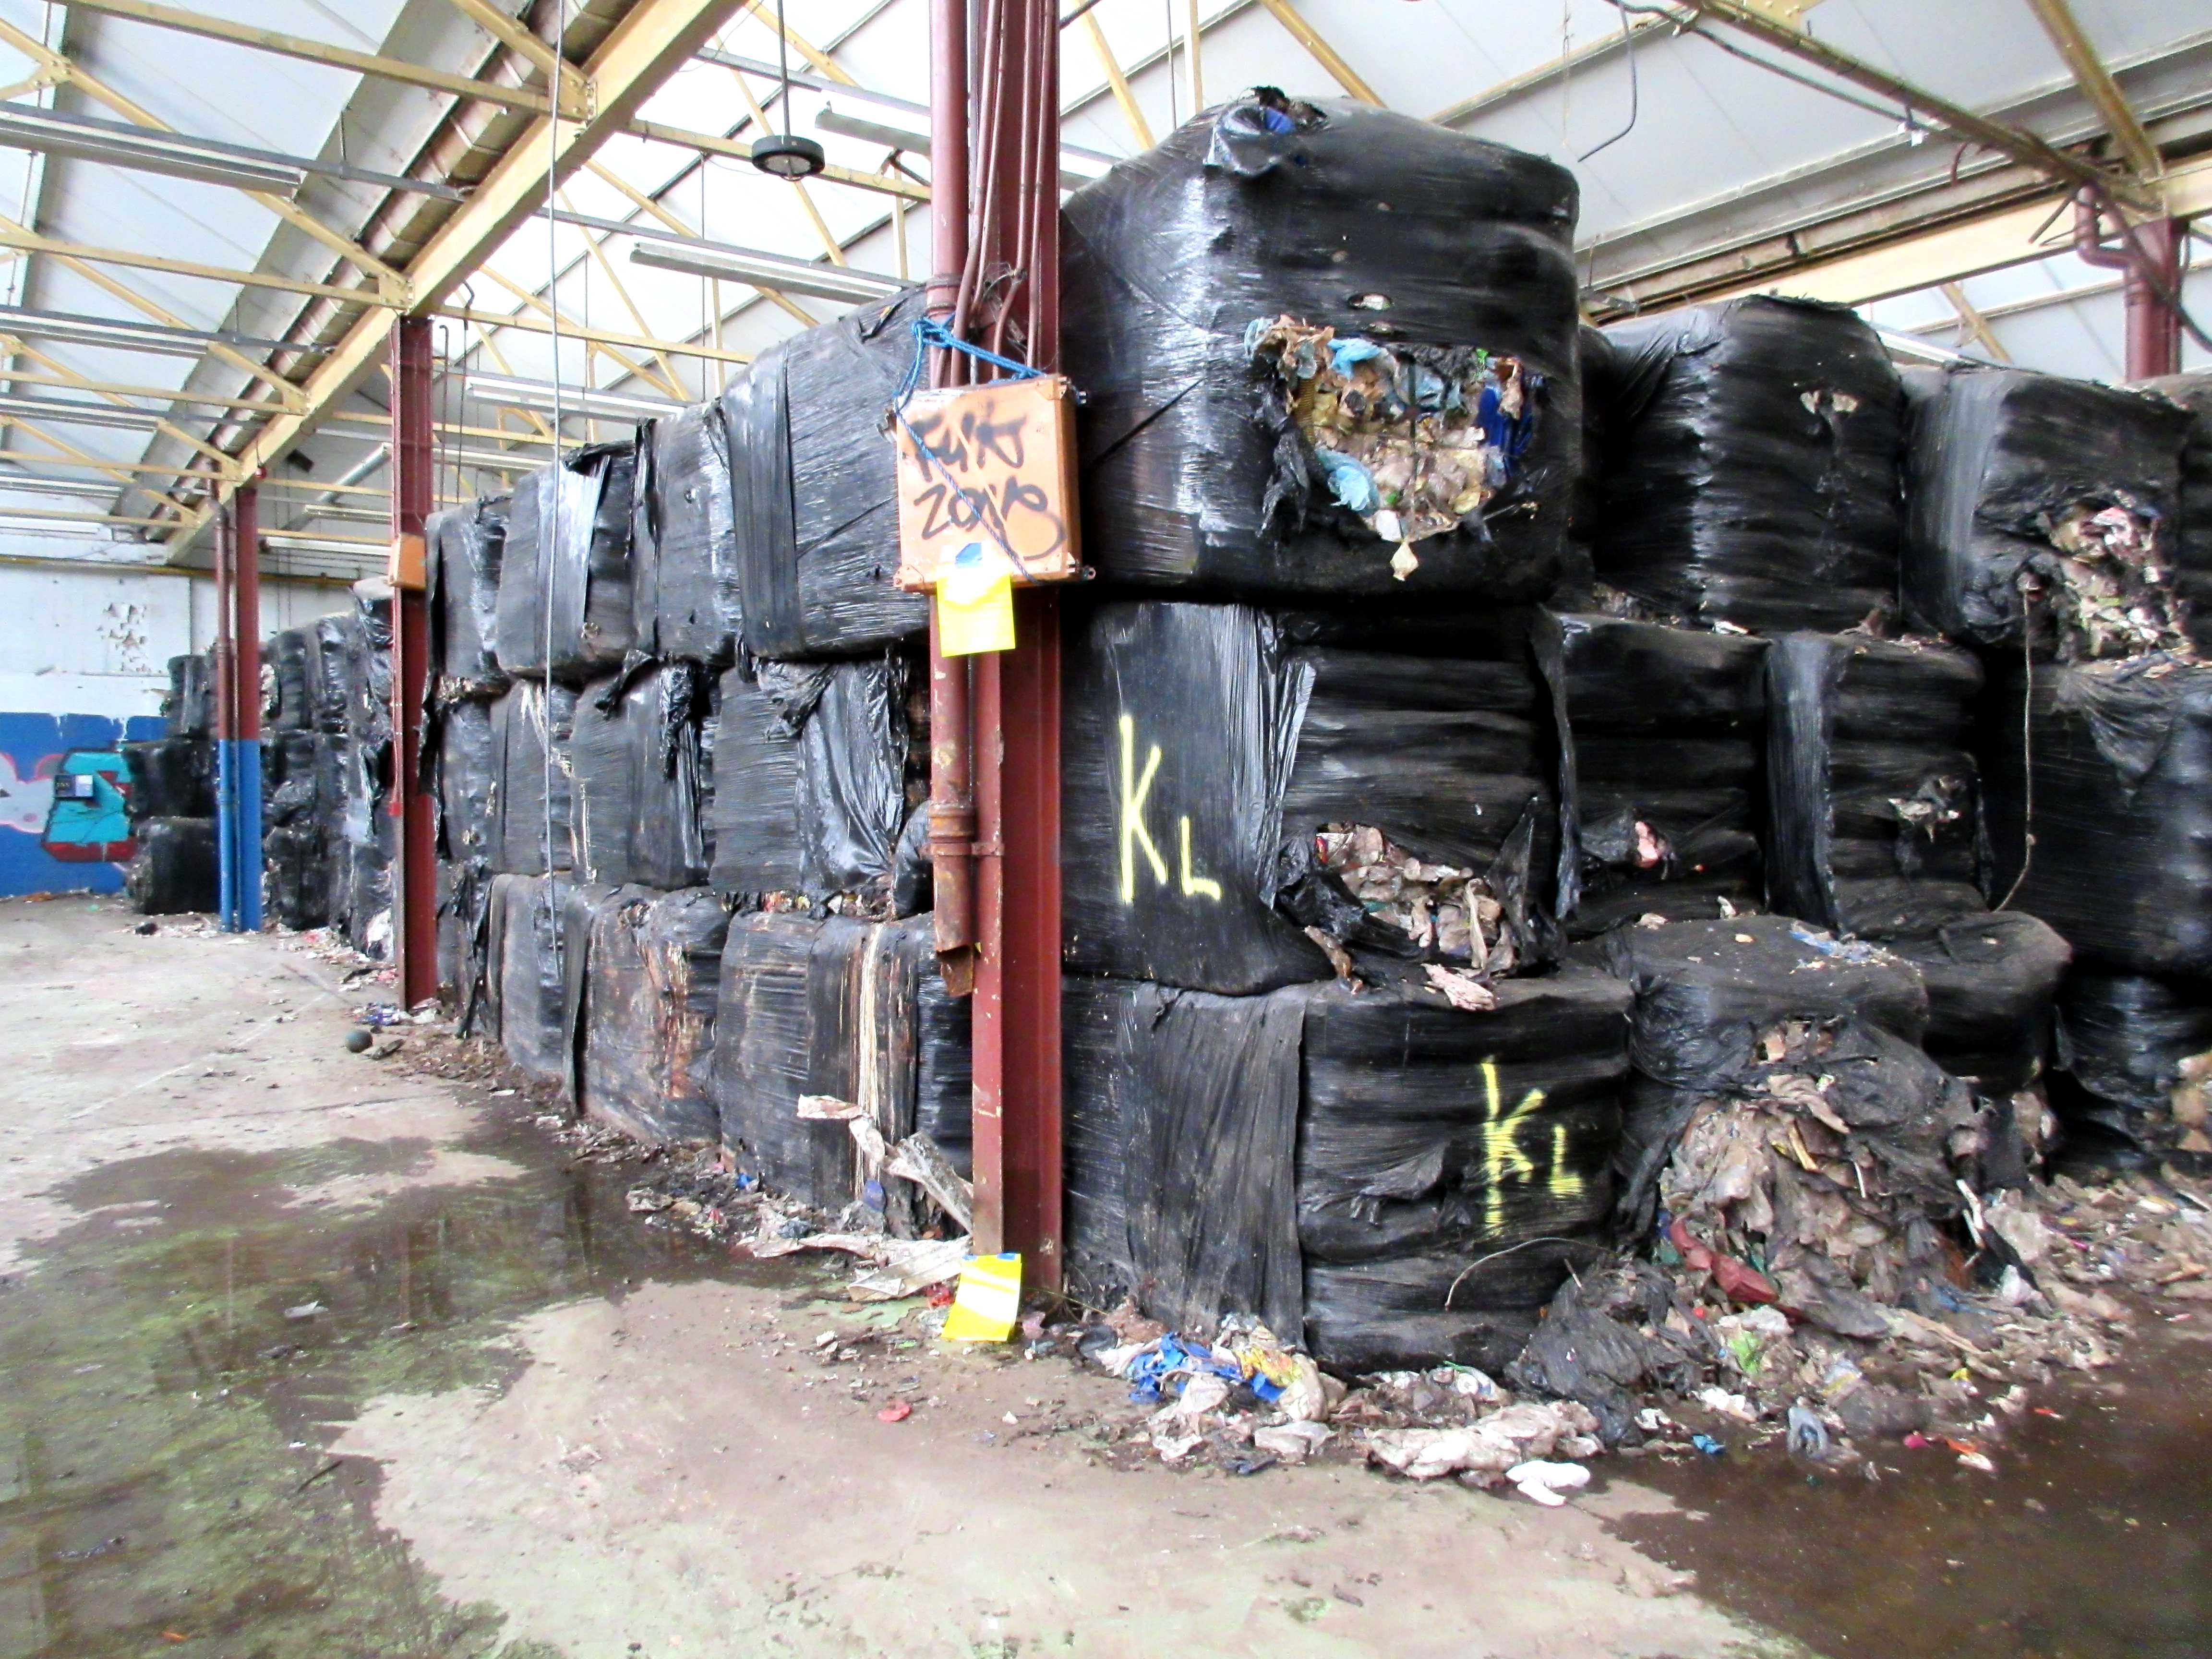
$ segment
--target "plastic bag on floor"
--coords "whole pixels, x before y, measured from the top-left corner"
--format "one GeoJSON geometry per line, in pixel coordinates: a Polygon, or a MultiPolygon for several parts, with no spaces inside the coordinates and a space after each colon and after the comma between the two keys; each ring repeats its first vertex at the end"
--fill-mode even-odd
{"type": "Polygon", "coordinates": [[[206,738],[213,732],[215,701],[212,671],[209,658],[203,654],[188,654],[172,657],[168,662],[169,688],[161,702],[168,735],[173,738],[206,738]]]}
{"type": "Polygon", "coordinates": [[[212,817],[216,809],[216,749],[211,740],[200,738],[173,738],[125,742],[119,746],[129,775],[129,817],[134,823],[157,817],[212,817]]]}
{"type": "Polygon", "coordinates": [[[570,1092],[583,1114],[609,1122],[651,1146],[720,1138],[712,1072],[720,960],[729,918],[720,899],[702,887],[664,894],[626,885],[592,907],[581,945],[563,960],[564,981],[580,981],[580,995],[564,1014],[572,1030],[570,1092]]]}
{"type": "Polygon", "coordinates": [[[1117,580],[1251,596],[1444,592],[1535,600],[1556,580],[1579,447],[1573,176],[1551,161],[1345,100],[1297,104],[1266,89],[1206,114],[1069,198],[1063,213],[1064,367],[1088,398],[1080,426],[1086,560],[1117,580]]]}
{"type": "Polygon", "coordinates": [[[857,1199],[896,1218],[898,1205],[912,1199],[858,1164],[851,1118],[864,1115],[890,1146],[923,1127],[922,1110],[946,1127],[957,1121],[956,1098],[969,1064],[966,1003],[921,998],[921,987],[935,974],[930,917],[882,925],[835,915],[817,920],[789,914],[750,914],[732,918],[723,952],[714,1065],[723,1142],[744,1169],[804,1202],[836,1212],[857,1199]]]}
{"type": "Polygon", "coordinates": [[[1432,991],[1300,990],[1304,1012],[1304,1099],[1297,1152],[1298,1233],[1304,1253],[1307,1343],[1322,1363],[1346,1373],[1449,1361],[1495,1370],[1516,1353],[1569,1267],[1601,1250],[1613,1205],[1612,1176],[1627,1066],[1628,987],[1599,974],[1573,969],[1551,976],[1499,982],[1493,1011],[1465,1013],[1432,991]]]}
{"type": "Polygon", "coordinates": [[[1559,1287],[1522,1353],[1504,1370],[1504,1378],[1513,1388],[1581,1401],[1597,1416],[1600,1438],[1614,1445],[1630,1436],[1643,1395],[1661,1388],[1683,1397],[1693,1394],[1705,1375],[1706,1357],[1669,1330],[1667,1318],[1674,1305],[1673,1285],[1664,1273],[1650,1262],[1623,1257],[1578,1271],[1559,1287]]]}
{"type": "MultiPolygon", "coordinates": [[[[1902,592],[1914,625],[1966,642],[2019,647],[2024,624],[2038,653],[2069,661],[2124,657],[2186,645],[2186,614],[2175,574],[2185,545],[2175,532],[2179,469],[2189,417],[2161,397],[2020,369],[1968,368],[1916,382],[1906,461],[1907,517],[1902,592]]],[[[2199,575],[2212,580],[2212,562],[2199,575]]]]}
{"type": "Polygon", "coordinates": [[[499,588],[510,502],[507,495],[482,499],[431,515],[426,522],[427,577],[426,609],[430,634],[429,653],[441,699],[495,695],[509,679],[495,654],[499,588]]]}
{"type": "Polygon", "coordinates": [[[1803,301],[1755,296],[1622,323],[1606,331],[1618,358],[1614,406],[1601,417],[1607,452],[1597,459],[1603,517],[1595,554],[1597,578],[1664,615],[1701,623],[1725,622],[1757,632],[1846,629],[1894,610],[1899,565],[1898,459],[1904,414],[1904,391],[1878,335],[1851,310],[1803,301]]]}
{"type": "Polygon", "coordinates": [[[1229,1313],[1255,1313],[1278,1333],[1301,1329],[1303,1302],[1293,1174],[1300,1090],[1299,1063],[1304,1016],[1300,993],[1233,999],[1132,981],[1070,976],[1064,991],[1067,1267],[1078,1283],[1100,1293],[1130,1291],[1152,1316],[1176,1326],[1209,1328],[1229,1313]]]}
{"type": "Polygon", "coordinates": [[[1569,935],[1585,937],[1647,914],[1682,921],[1757,909],[1764,900],[1765,641],[1593,615],[1559,617],[1560,684],[1572,750],[1571,794],[1565,809],[1567,850],[1559,908],[1569,935]]]}
{"type": "Polygon", "coordinates": [[[2079,962],[2112,972],[2171,975],[2212,975],[2212,668],[2154,656],[2130,662],[2034,668],[2027,705],[2027,750],[2023,757],[2021,670],[2016,664],[2000,670],[1983,750],[1994,866],[1990,890],[2002,895],[2019,884],[2008,906],[2043,918],[2068,939],[2079,962]],[[2023,827],[2034,839],[2025,877],[2021,878],[2023,827]]]}
{"type": "Polygon", "coordinates": [[[1876,945],[1838,938],[1784,915],[1620,927],[1602,939],[1597,950],[1608,971],[1627,982],[1635,994],[1630,1048],[1636,1073],[1620,1144],[1619,1214],[1624,1237],[1642,1238],[1651,1228],[1658,1176],[1692,1114],[1702,1102],[1757,1087],[1787,1049],[1786,1027],[1850,1017],[1916,1044],[1929,1027],[1929,997],[1917,967],[1876,945]]]}
{"type": "Polygon", "coordinates": [[[567,871],[572,864],[573,770],[570,752],[577,702],[575,691],[534,680],[519,680],[492,707],[489,860],[495,872],[544,874],[550,856],[553,871],[567,871]]]}
{"type": "Polygon", "coordinates": [[[511,502],[500,568],[494,645],[498,665],[512,676],[546,675],[574,684],[620,666],[635,639],[631,568],[632,495],[636,460],[635,443],[626,442],[591,445],[569,453],[557,464],[532,473],[517,486],[511,502]]]}
{"type": "Polygon", "coordinates": [[[566,1081],[569,1060],[564,1045],[564,991],[561,915],[574,884],[566,878],[502,874],[493,877],[489,890],[487,936],[490,1031],[517,1066],[540,1081],[566,1081]]]}
{"type": "Polygon", "coordinates": [[[870,913],[887,914],[900,835],[911,807],[908,668],[902,657],[890,655],[860,662],[803,665],[761,662],[723,675],[713,757],[714,787],[710,818],[713,886],[729,894],[799,894],[817,904],[849,893],[870,913]]]}
{"type": "Polygon", "coordinates": [[[1975,705],[1983,686],[1983,669],[1970,653],[1939,645],[1887,643],[1858,637],[1800,634],[1777,640],[1767,654],[1768,889],[1774,908],[1832,929],[1839,929],[1855,884],[1898,879],[1978,885],[1986,862],[1975,756],[1975,705]]]}
{"type": "Polygon", "coordinates": [[[712,722],[713,683],[699,665],[684,662],[654,664],[638,659],[624,672],[588,685],[577,701],[570,754],[574,790],[574,818],[577,870],[591,881],[616,884],[635,883],[669,891],[705,883],[710,862],[706,821],[713,789],[704,734],[712,722]]]}
{"type": "Polygon", "coordinates": [[[640,426],[633,536],[637,648],[658,658],[686,659],[717,668],[730,663],[742,625],[739,555],[725,408],[720,403],[705,403],[640,426]]]}
{"type": "Polygon", "coordinates": [[[125,872],[125,889],[133,908],[148,915],[214,912],[219,906],[219,866],[216,822],[206,818],[163,817],[146,820],[133,830],[137,848],[125,872]]]}
{"type": "Polygon", "coordinates": [[[1067,965],[1073,969],[1233,994],[1252,993],[1335,972],[1310,927],[1362,961],[1521,967],[1542,954],[1556,839],[1553,708],[1537,674],[1526,613],[1408,620],[1261,612],[1246,606],[1149,601],[1106,604],[1068,623],[1064,710],[1063,864],[1067,965]]]}
{"type": "Polygon", "coordinates": [[[893,586],[899,556],[894,445],[884,428],[884,417],[915,356],[912,323],[924,315],[920,289],[862,307],[763,351],[721,400],[731,447],[745,652],[781,660],[864,653],[928,628],[928,599],[893,586]]]}
{"type": "Polygon", "coordinates": [[[2212,1133],[2207,1133],[2207,1089],[2212,1083],[2212,988],[2194,981],[2077,972],[2069,976],[2058,996],[2058,1076],[2054,1079],[2051,1101],[2072,1141],[2084,1142],[2094,1150],[2148,1158],[2172,1152],[2212,1154],[2212,1133]]]}
{"type": "Polygon", "coordinates": [[[2173,537],[2175,586],[2187,607],[2189,636],[2198,653],[2212,655],[2212,373],[2201,372],[2142,381],[2136,389],[2166,397],[2189,412],[2190,422],[2180,452],[2177,514],[2173,537]]]}

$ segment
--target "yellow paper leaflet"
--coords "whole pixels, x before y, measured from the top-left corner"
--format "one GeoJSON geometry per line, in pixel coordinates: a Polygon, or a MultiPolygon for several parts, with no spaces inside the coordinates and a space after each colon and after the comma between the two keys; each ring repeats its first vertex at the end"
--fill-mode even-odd
{"type": "Polygon", "coordinates": [[[1021,1288],[1021,1256],[1014,1252],[970,1258],[963,1267],[952,1306],[948,1311],[942,1334],[949,1340],[1003,1341],[1008,1339],[1018,1318],[1021,1288]]]}

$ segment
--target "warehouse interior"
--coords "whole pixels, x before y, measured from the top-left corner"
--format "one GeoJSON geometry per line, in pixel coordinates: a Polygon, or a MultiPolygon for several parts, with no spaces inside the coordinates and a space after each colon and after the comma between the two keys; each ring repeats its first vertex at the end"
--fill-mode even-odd
{"type": "Polygon", "coordinates": [[[2202,1655],[2212,1252],[2212,25],[2172,0],[0,0],[0,1020],[14,1063],[0,1200],[0,1656],[819,1654],[2202,1655]]]}

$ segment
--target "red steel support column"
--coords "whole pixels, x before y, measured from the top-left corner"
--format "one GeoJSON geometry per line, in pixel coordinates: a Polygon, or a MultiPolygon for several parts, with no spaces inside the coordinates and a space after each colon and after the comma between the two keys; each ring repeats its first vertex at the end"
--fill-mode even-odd
{"type": "MultiPolygon", "coordinates": [[[[426,702],[429,683],[428,617],[425,593],[420,586],[393,585],[392,727],[398,742],[395,787],[391,810],[400,821],[395,890],[402,1006],[410,1007],[438,994],[434,819],[422,761],[426,702]]],[[[391,520],[394,542],[411,536],[419,544],[433,505],[434,481],[431,398],[432,325],[427,318],[401,318],[393,331],[389,374],[392,387],[391,520]]]]}
{"type": "Polygon", "coordinates": [[[2132,225],[2118,222],[2117,246],[2108,243],[2107,211],[2087,191],[2075,204],[2075,250],[2086,264],[2124,271],[2124,373],[2130,382],[2179,373],[2182,325],[2177,305],[2183,281],[2179,252],[2186,227],[2166,217],[2132,225]]]}
{"type": "Polygon", "coordinates": [[[258,933],[262,921],[262,817],[264,786],[260,764],[262,690],[259,643],[258,487],[249,483],[237,489],[231,503],[233,607],[236,686],[234,697],[236,740],[233,857],[234,921],[241,931],[258,933]]]}

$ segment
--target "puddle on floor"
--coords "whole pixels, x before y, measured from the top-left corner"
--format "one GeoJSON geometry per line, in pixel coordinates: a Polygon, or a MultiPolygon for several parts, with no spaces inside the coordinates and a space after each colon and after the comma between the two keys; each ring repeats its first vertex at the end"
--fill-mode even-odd
{"type": "Polygon", "coordinates": [[[376,1465],[326,1456],[322,1447],[371,1395],[503,1385],[521,1363],[501,1337],[514,1318],[553,1303],[708,1274],[781,1286],[796,1283],[800,1269],[731,1263],[724,1249],[640,1225],[623,1204],[635,1167],[568,1164],[568,1154],[522,1118],[495,1112],[463,1150],[505,1158],[522,1173],[477,1186],[405,1190],[371,1208],[286,1207],[299,1190],[341,1177],[392,1175],[429,1147],[347,1142],[278,1155],[170,1152],[100,1168],[59,1194],[91,1215],[34,1252],[35,1272],[0,1281],[0,1659],[93,1659],[162,1653],[197,1659],[396,1659],[417,1655],[537,1659],[544,1650],[502,1641],[495,1609],[453,1607],[372,1516],[376,1465]]]}
{"type": "Polygon", "coordinates": [[[2029,1416],[1995,1455],[1996,1476],[1961,1468],[1948,1449],[1883,1448],[1883,1480],[1807,1474],[1778,1450],[1669,1466],[1642,1461],[1633,1477],[1668,1492],[1693,1515],[1635,1517],[1616,1530],[1674,1567],[1696,1571],[1699,1593],[1828,1654],[1903,1659],[2197,1659],[2212,1653],[2212,1342],[2176,1340],[2151,1328],[2127,1366],[2038,1396],[2063,1419],[2029,1416]]]}

